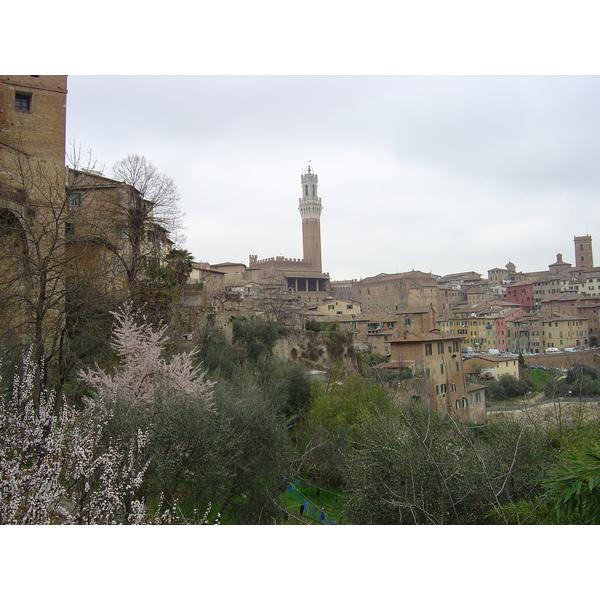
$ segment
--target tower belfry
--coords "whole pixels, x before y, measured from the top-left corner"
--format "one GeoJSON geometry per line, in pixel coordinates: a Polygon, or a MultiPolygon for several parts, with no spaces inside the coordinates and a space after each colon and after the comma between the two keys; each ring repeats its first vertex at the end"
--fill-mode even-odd
{"type": "Polygon", "coordinates": [[[310,261],[313,270],[320,272],[322,271],[320,220],[322,209],[321,199],[318,195],[318,177],[309,164],[303,171],[301,176],[302,196],[299,200],[299,209],[302,220],[303,250],[303,257],[305,261],[310,261]]]}

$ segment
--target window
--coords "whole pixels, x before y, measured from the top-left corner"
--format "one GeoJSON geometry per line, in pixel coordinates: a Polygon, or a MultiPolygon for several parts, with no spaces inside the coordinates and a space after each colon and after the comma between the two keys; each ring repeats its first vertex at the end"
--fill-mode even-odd
{"type": "Polygon", "coordinates": [[[348,304],[347,306],[346,304],[346,309],[349,310],[353,310],[353,304],[348,304]]]}
{"type": "Polygon", "coordinates": [[[80,206],[81,204],[81,193],[69,193],[67,199],[67,205],[73,207],[80,206]]]}
{"type": "Polygon", "coordinates": [[[66,222],[65,223],[65,235],[68,236],[73,236],[75,233],[75,229],[73,223],[72,223],[68,221],[66,222]]]}
{"type": "Polygon", "coordinates": [[[457,388],[456,384],[454,383],[452,383],[451,386],[451,390],[452,392],[456,392],[457,388]]]}
{"type": "Polygon", "coordinates": [[[444,364],[442,364],[444,363],[440,364],[440,374],[444,374],[444,364]]]}
{"type": "Polygon", "coordinates": [[[444,346],[443,342],[438,342],[437,345],[437,350],[438,354],[443,354],[444,352],[444,346]]]}
{"type": "Polygon", "coordinates": [[[330,310],[334,310],[335,308],[335,306],[333,305],[328,305],[327,309],[330,310]]]}
{"type": "Polygon", "coordinates": [[[411,319],[409,318],[405,318],[404,321],[404,325],[406,326],[410,326],[411,324],[411,319]]]}
{"type": "Polygon", "coordinates": [[[431,356],[432,354],[432,343],[426,343],[425,346],[425,355],[427,356],[431,356]]]}
{"type": "Polygon", "coordinates": [[[30,112],[31,110],[31,104],[32,94],[24,92],[15,92],[15,99],[14,106],[15,110],[30,112]]]}
{"type": "Polygon", "coordinates": [[[456,369],[457,370],[455,371],[460,372],[460,363],[458,362],[455,363],[456,369]]]}

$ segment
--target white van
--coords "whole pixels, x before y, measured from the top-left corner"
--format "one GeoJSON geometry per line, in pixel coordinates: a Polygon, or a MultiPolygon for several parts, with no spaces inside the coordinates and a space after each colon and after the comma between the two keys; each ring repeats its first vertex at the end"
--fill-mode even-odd
{"type": "Polygon", "coordinates": [[[492,355],[496,356],[500,355],[500,349],[490,348],[487,353],[490,355],[492,355]]]}
{"type": "Polygon", "coordinates": [[[576,348],[572,347],[568,347],[564,349],[564,352],[575,352],[577,351],[576,348]]]}
{"type": "Polygon", "coordinates": [[[560,353],[560,351],[558,348],[554,347],[550,347],[545,350],[545,353],[560,353]]]}

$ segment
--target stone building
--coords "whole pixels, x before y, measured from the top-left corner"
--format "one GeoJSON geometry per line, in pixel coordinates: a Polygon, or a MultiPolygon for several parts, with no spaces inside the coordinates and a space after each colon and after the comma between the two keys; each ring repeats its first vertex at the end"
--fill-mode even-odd
{"type": "Polygon", "coordinates": [[[93,274],[91,284],[97,287],[101,284],[107,291],[125,294],[132,291],[134,285],[144,278],[149,267],[163,264],[165,256],[173,245],[167,230],[154,221],[152,214],[152,205],[132,186],[104,176],[99,172],[67,168],[67,197],[68,217],[65,224],[67,246],[69,254],[80,271],[84,269],[93,274]],[[139,228],[131,223],[131,209],[141,214],[143,223],[139,228]],[[134,238],[139,238],[139,248],[137,252],[132,251],[135,242],[134,238]],[[133,207],[144,205],[141,210],[133,207]]]}
{"type": "Polygon", "coordinates": [[[361,303],[364,314],[377,313],[387,313],[405,310],[410,307],[432,306],[437,314],[439,311],[440,293],[436,279],[432,275],[419,271],[413,270],[409,272],[391,274],[383,273],[357,281],[352,288],[352,300],[361,303]]]}
{"type": "Polygon", "coordinates": [[[309,164],[304,170],[301,176],[302,196],[299,200],[299,209],[302,221],[303,259],[286,258],[282,256],[259,260],[257,255],[249,255],[249,268],[258,270],[258,281],[263,287],[265,294],[294,296],[303,303],[319,303],[329,296],[328,284],[330,276],[322,272],[322,260],[320,222],[322,207],[321,199],[318,195],[318,178],[309,164]]]}

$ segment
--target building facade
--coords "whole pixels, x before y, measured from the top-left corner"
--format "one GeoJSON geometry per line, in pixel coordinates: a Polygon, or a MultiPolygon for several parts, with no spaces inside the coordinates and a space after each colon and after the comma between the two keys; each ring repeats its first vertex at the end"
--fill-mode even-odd
{"type": "Polygon", "coordinates": [[[409,334],[389,341],[390,351],[390,361],[396,361],[400,368],[405,365],[413,369],[415,377],[421,378],[424,384],[420,400],[431,409],[454,418],[477,423],[484,423],[486,418],[485,401],[483,400],[474,405],[470,405],[460,352],[461,337],[445,334],[439,331],[426,332],[409,334]]]}

